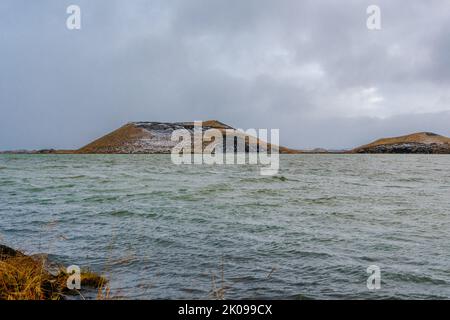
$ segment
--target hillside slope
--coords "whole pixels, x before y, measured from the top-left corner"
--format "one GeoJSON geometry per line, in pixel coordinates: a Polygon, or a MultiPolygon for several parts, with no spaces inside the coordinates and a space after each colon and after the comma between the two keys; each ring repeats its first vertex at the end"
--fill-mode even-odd
{"type": "MultiPolygon", "coordinates": [[[[171,136],[173,131],[179,129],[185,129],[189,131],[193,134],[194,122],[188,122],[165,123],[159,122],[130,122],[116,130],[102,137],[75,151],[75,153],[82,154],[106,154],[115,153],[120,154],[141,153],[145,154],[152,153],[170,153],[172,149],[178,143],[171,141],[171,136]]],[[[202,122],[203,131],[210,129],[218,129],[224,136],[226,129],[234,130],[237,137],[245,140],[248,136],[243,133],[231,127],[216,120],[210,120],[202,122]]],[[[279,147],[280,153],[300,153],[300,151],[290,149],[283,147],[279,147]]],[[[227,152],[232,152],[237,148],[235,144],[228,146],[225,141],[223,148],[227,152]]],[[[257,151],[259,147],[246,143],[246,151],[257,151]]]]}
{"type": "Polygon", "coordinates": [[[423,132],[397,137],[379,139],[369,144],[358,147],[352,150],[351,153],[411,153],[434,154],[450,154],[450,138],[428,132],[423,132]]]}

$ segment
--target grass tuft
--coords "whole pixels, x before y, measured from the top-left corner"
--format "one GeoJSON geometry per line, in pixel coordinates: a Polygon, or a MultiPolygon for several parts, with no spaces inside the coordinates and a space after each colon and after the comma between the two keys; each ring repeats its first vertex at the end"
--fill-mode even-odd
{"type": "MultiPolygon", "coordinates": [[[[60,268],[56,275],[49,272],[46,268],[47,262],[43,259],[38,259],[30,257],[12,249],[8,248],[9,252],[5,254],[5,246],[0,251],[0,300],[62,300],[68,295],[73,295],[78,294],[82,297],[81,293],[75,290],[69,290],[67,287],[67,280],[69,276],[64,268],[60,268]]],[[[81,271],[81,286],[87,288],[93,288],[98,290],[97,298],[102,299],[110,299],[110,292],[107,279],[103,276],[97,274],[87,269],[81,271]]]]}

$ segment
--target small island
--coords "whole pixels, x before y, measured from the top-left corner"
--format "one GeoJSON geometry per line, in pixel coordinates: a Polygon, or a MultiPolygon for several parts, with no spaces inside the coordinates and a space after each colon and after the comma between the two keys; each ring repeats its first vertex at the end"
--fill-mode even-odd
{"type": "MultiPolygon", "coordinates": [[[[30,151],[26,150],[6,151],[0,153],[9,154],[169,154],[176,143],[171,140],[172,131],[179,129],[193,130],[194,122],[156,122],[142,121],[140,122],[130,122],[112,132],[107,134],[76,150],[63,150],[47,149],[30,151]]],[[[450,138],[429,132],[423,132],[402,136],[379,139],[371,143],[348,150],[331,151],[321,148],[310,150],[300,150],[279,146],[279,154],[386,154],[450,154],[450,138]]],[[[234,131],[239,139],[244,139],[246,153],[252,150],[248,143],[248,135],[215,119],[202,122],[202,130],[217,129],[225,136],[226,130],[234,131]]],[[[223,151],[228,152],[236,151],[236,141],[234,145],[226,146],[224,142],[223,151]]],[[[261,141],[257,140],[259,145],[261,141]]]]}

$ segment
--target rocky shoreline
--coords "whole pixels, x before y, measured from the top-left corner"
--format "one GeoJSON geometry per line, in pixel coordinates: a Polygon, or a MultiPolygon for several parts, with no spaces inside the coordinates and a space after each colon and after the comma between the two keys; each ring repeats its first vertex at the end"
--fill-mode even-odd
{"type": "Polygon", "coordinates": [[[450,138],[438,135],[434,133],[426,132],[422,132],[409,135],[397,137],[380,139],[366,145],[353,149],[351,153],[388,154],[450,154],[450,138]]]}
{"type": "Polygon", "coordinates": [[[391,154],[450,154],[450,146],[448,145],[433,144],[413,143],[399,143],[401,144],[385,145],[380,145],[368,148],[363,148],[359,149],[354,153],[359,153],[382,154],[386,153],[391,154]]]}

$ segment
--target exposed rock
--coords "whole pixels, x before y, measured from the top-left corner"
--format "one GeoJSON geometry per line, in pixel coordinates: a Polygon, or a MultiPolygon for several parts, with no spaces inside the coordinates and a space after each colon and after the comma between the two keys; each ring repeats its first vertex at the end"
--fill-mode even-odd
{"type": "Polygon", "coordinates": [[[0,244],[0,261],[4,260],[5,259],[24,256],[22,253],[9,247],[5,246],[0,244]]]}
{"type": "Polygon", "coordinates": [[[36,151],[36,153],[41,154],[51,154],[56,153],[56,150],[54,149],[43,149],[36,151]]]}
{"type": "MultiPolygon", "coordinates": [[[[100,138],[76,151],[74,153],[90,154],[88,153],[97,154],[109,153],[122,154],[166,154],[171,153],[172,148],[179,143],[170,139],[174,130],[183,129],[187,130],[194,136],[194,122],[177,122],[173,123],[153,122],[131,122],[116,130],[100,138]]],[[[270,148],[270,143],[268,146],[258,139],[256,144],[249,143],[250,140],[248,135],[216,120],[211,120],[202,122],[202,128],[203,132],[210,129],[217,129],[223,134],[223,144],[222,148],[223,152],[235,152],[238,147],[238,143],[245,143],[245,152],[255,152],[262,151],[263,148],[270,148]],[[226,141],[225,136],[227,130],[232,131],[236,138],[232,141],[226,141]]],[[[298,151],[282,147],[279,148],[280,153],[300,153],[298,151]]],[[[204,146],[208,145],[211,142],[205,142],[204,146]]]]}
{"type": "MultiPolygon", "coordinates": [[[[176,122],[172,123],[158,122],[131,122],[77,150],[62,150],[46,149],[34,151],[21,150],[0,152],[6,154],[169,154],[178,142],[171,141],[173,130],[182,129],[188,130],[193,136],[194,122],[176,122]]],[[[334,154],[347,153],[410,153],[433,154],[450,154],[450,138],[428,132],[422,132],[399,137],[379,139],[369,144],[361,146],[351,150],[329,150],[318,148],[306,151],[295,150],[279,146],[279,153],[284,154],[295,154],[304,153],[321,154],[330,153],[334,154]]],[[[245,152],[258,152],[271,145],[257,139],[257,144],[251,143],[248,135],[216,120],[202,121],[202,130],[215,129],[221,131],[224,139],[222,148],[222,152],[235,152],[238,148],[238,144],[243,143],[245,147],[245,152]],[[227,130],[231,130],[236,137],[233,141],[226,141],[225,134],[227,130]]],[[[204,142],[203,147],[210,144],[210,142],[204,142]]]]}
{"type": "Polygon", "coordinates": [[[307,153],[316,154],[330,153],[329,152],[327,149],[323,148],[315,148],[313,149],[304,151],[307,153]]]}
{"type": "Polygon", "coordinates": [[[399,153],[436,154],[450,154],[450,138],[438,135],[434,133],[424,132],[399,137],[380,139],[372,143],[356,148],[351,151],[353,153],[399,153]]]}

